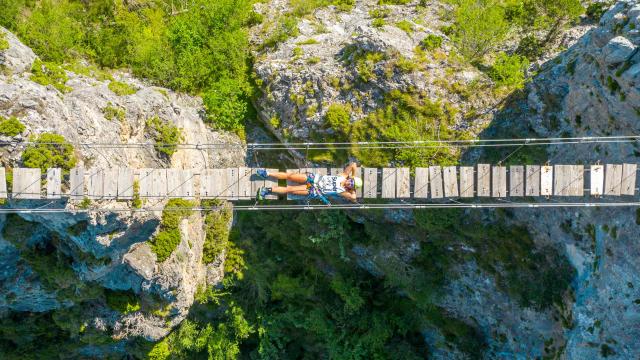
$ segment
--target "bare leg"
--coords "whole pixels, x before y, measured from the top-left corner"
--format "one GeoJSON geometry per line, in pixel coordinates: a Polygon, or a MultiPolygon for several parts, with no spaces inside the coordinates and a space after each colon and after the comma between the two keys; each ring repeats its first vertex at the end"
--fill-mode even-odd
{"type": "Polygon", "coordinates": [[[305,174],[286,173],[284,172],[268,172],[268,177],[273,177],[279,180],[288,180],[293,181],[299,183],[306,183],[307,179],[307,175],[305,174]]]}
{"type": "Polygon", "coordinates": [[[300,185],[296,186],[276,187],[272,187],[272,193],[281,194],[287,194],[289,193],[297,195],[307,195],[309,194],[308,190],[305,185],[300,185]]]}

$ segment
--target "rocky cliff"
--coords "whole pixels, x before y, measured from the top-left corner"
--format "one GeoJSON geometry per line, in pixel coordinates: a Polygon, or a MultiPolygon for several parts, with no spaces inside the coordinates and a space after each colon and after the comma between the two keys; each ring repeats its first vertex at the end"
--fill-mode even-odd
{"type": "MultiPolygon", "coordinates": [[[[84,334],[95,332],[114,339],[134,339],[137,335],[153,341],[163,337],[186,317],[197,289],[216,284],[222,279],[223,256],[211,264],[204,264],[202,258],[205,233],[202,214],[196,213],[185,218],[178,224],[182,240],[167,260],[160,263],[147,242],[157,233],[162,212],[134,212],[131,202],[95,201],[89,206],[120,210],[103,213],[0,215],[0,313],[5,314],[10,311],[43,312],[80,306],[82,311],[75,320],[84,334]],[[103,293],[107,292],[107,299],[130,299],[132,308],[123,312],[105,306],[103,293]]],[[[45,132],[63,135],[73,146],[80,165],[103,168],[125,166],[133,168],[156,167],[195,168],[234,166],[244,164],[245,155],[241,141],[237,136],[211,130],[202,120],[202,100],[149,85],[122,72],[107,73],[82,63],[64,70],[63,87],[44,85],[33,80],[33,68],[41,66],[33,52],[12,34],[1,28],[10,46],[0,52],[0,115],[6,117],[16,116],[27,128],[19,135],[0,139],[8,144],[0,147],[0,164],[8,167],[20,165],[20,157],[25,148],[24,141],[45,132]],[[188,143],[223,143],[233,145],[230,150],[203,150],[179,149],[169,158],[155,151],[147,122],[152,116],[181,129],[182,141],[188,143]],[[124,83],[129,91],[125,94],[113,92],[111,83],[124,83]],[[117,146],[93,146],[83,144],[113,144],[117,146]]],[[[97,344],[85,348],[86,356],[97,356],[102,353],[97,344]]],[[[8,206],[48,206],[46,202],[23,203],[8,206]]],[[[142,206],[163,207],[166,199],[142,206]]],[[[73,208],[80,204],[68,202],[55,205],[73,208]]],[[[122,342],[108,347],[122,350],[122,342]]]]}

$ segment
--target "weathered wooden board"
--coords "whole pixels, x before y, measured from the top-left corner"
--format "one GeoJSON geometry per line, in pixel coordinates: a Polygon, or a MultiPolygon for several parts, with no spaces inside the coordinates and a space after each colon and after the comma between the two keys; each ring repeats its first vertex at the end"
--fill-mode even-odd
{"type": "Polygon", "coordinates": [[[621,195],[622,175],[623,166],[620,164],[605,164],[605,195],[617,196],[621,195]]]}
{"type": "Polygon", "coordinates": [[[167,185],[167,173],[166,169],[154,169],[152,176],[152,196],[158,198],[167,197],[168,186],[167,185]]]}
{"type": "Polygon", "coordinates": [[[172,169],[167,169],[167,197],[172,198],[177,198],[188,199],[193,198],[194,194],[193,186],[193,182],[194,176],[192,170],[172,169]]]}
{"type": "Polygon", "coordinates": [[[474,197],[475,193],[474,184],[475,177],[474,168],[469,166],[459,167],[460,175],[460,196],[464,198],[470,198],[474,197]]]}
{"type": "Polygon", "coordinates": [[[84,195],[84,182],[85,172],[83,167],[76,167],[70,170],[70,182],[69,195],[71,200],[79,200],[83,199],[84,195]]]}
{"type": "MultiPolygon", "coordinates": [[[[264,186],[273,188],[278,186],[278,180],[272,177],[269,178],[265,180],[265,184],[264,186]]],[[[265,199],[278,199],[278,195],[276,194],[266,195],[265,199]]],[[[277,172],[280,170],[272,168],[266,169],[268,173],[272,173],[277,172]]]]}
{"type": "Polygon", "coordinates": [[[487,164],[477,164],[477,197],[491,197],[491,181],[490,177],[491,169],[491,165],[487,164]]]}
{"type": "Polygon", "coordinates": [[[336,175],[340,175],[343,171],[345,169],[341,168],[331,168],[330,170],[330,174],[334,176],[336,175]]]}
{"type": "Polygon", "coordinates": [[[428,196],[429,172],[428,168],[421,168],[415,168],[414,188],[413,197],[419,199],[426,199],[428,196]]]}
{"type": "Polygon", "coordinates": [[[104,169],[89,169],[88,171],[87,194],[88,199],[101,199],[104,194],[104,169]]]}
{"type": "Polygon", "coordinates": [[[251,175],[250,179],[251,185],[251,191],[252,197],[256,197],[257,193],[258,192],[260,188],[265,186],[265,181],[262,177],[258,176],[257,172],[258,168],[254,168],[252,169],[251,170],[251,175]]]}
{"type": "Polygon", "coordinates": [[[506,167],[502,166],[492,166],[492,197],[499,198],[503,198],[507,196],[507,180],[506,167]]]}
{"type": "Polygon", "coordinates": [[[323,167],[319,168],[315,168],[313,169],[313,173],[318,174],[322,176],[324,176],[328,175],[328,169],[323,167]]]}
{"type": "Polygon", "coordinates": [[[8,196],[7,189],[6,176],[5,169],[4,167],[0,167],[0,199],[6,199],[8,196]]]}
{"type": "Polygon", "coordinates": [[[628,164],[624,163],[623,166],[623,170],[621,190],[621,195],[631,195],[631,196],[635,195],[636,178],[637,170],[637,164],[628,164]]]}
{"type": "Polygon", "coordinates": [[[397,168],[382,168],[382,191],[381,198],[388,199],[395,198],[396,192],[396,182],[397,168]]]}
{"type": "Polygon", "coordinates": [[[205,169],[200,172],[199,180],[200,182],[200,187],[199,194],[200,198],[205,199],[211,199],[215,197],[214,184],[214,169],[205,169]]]}
{"type": "Polygon", "coordinates": [[[602,196],[604,193],[604,165],[591,165],[590,170],[590,195],[595,196],[602,196]]]}
{"type": "Polygon", "coordinates": [[[118,188],[117,194],[117,198],[125,200],[132,199],[134,193],[133,189],[134,183],[134,173],[132,169],[125,167],[119,167],[118,170],[117,188],[118,188]]]}
{"type": "Polygon", "coordinates": [[[41,195],[41,170],[38,168],[13,168],[13,180],[12,195],[14,199],[40,199],[41,195]]]}
{"type": "Polygon", "coordinates": [[[153,196],[153,188],[152,184],[153,184],[152,180],[153,176],[153,169],[147,168],[143,169],[140,169],[138,178],[139,186],[139,196],[142,198],[148,198],[153,196]]]}
{"type": "Polygon", "coordinates": [[[239,192],[239,182],[238,184],[239,179],[238,168],[226,168],[224,177],[225,181],[225,186],[223,195],[226,199],[233,200],[237,200],[239,192]]]}
{"type": "Polygon", "coordinates": [[[116,199],[118,191],[118,175],[119,173],[118,168],[110,168],[108,169],[104,169],[103,176],[104,176],[103,185],[103,199],[116,199]]]}
{"type": "Polygon", "coordinates": [[[378,177],[378,173],[377,168],[363,168],[363,198],[377,198],[378,177]]]}
{"type": "Polygon", "coordinates": [[[525,191],[525,196],[540,196],[540,182],[541,178],[540,171],[540,165],[527,165],[525,169],[526,173],[525,186],[526,186],[525,191]]]}
{"type": "Polygon", "coordinates": [[[47,170],[46,181],[47,199],[60,199],[62,190],[61,189],[61,168],[49,168],[47,170]]]}
{"type": "MultiPolygon", "coordinates": [[[[358,167],[356,171],[355,176],[360,178],[363,179],[363,169],[360,167],[358,167]]],[[[358,198],[362,198],[363,196],[363,189],[362,187],[356,190],[356,195],[358,198]]],[[[406,197],[410,197],[410,180],[410,176],[407,187],[407,190],[409,193],[406,197]]]]}
{"type": "Polygon", "coordinates": [[[553,166],[541,166],[540,173],[540,196],[553,196],[553,166]]]}
{"type": "Polygon", "coordinates": [[[554,165],[554,196],[582,196],[584,189],[584,167],[581,165],[554,165]]]}
{"type": "Polygon", "coordinates": [[[446,197],[458,197],[459,195],[458,183],[457,170],[457,166],[448,166],[443,168],[444,195],[446,197]]]}
{"type": "Polygon", "coordinates": [[[524,166],[510,166],[509,171],[509,197],[520,197],[524,196],[524,166]]]}
{"type": "Polygon", "coordinates": [[[251,199],[253,195],[251,191],[251,184],[250,180],[251,174],[251,169],[246,167],[238,167],[238,199],[243,200],[251,199]]]}
{"type": "Polygon", "coordinates": [[[443,197],[444,195],[443,187],[442,170],[440,166],[429,166],[429,178],[431,197],[433,199],[438,199],[443,197]]]}
{"type": "Polygon", "coordinates": [[[410,168],[398,168],[396,176],[396,198],[410,198],[411,194],[410,193],[410,168]]]}

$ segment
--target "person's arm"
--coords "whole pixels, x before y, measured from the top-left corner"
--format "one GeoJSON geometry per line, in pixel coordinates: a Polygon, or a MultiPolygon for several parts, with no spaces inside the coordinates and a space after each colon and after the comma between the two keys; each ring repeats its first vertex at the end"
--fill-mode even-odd
{"type": "Polygon", "coordinates": [[[356,175],[357,169],[357,165],[355,162],[351,162],[343,171],[343,174],[344,176],[353,177],[356,175]]]}
{"type": "Polygon", "coordinates": [[[357,202],[357,196],[355,191],[351,192],[347,191],[340,193],[340,196],[352,202],[357,202]]]}

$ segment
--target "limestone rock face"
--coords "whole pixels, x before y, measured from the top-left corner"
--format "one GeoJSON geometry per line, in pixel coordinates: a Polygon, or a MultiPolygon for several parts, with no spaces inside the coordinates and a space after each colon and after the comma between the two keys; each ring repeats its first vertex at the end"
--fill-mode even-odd
{"type": "Polygon", "coordinates": [[[606,64],[611,65],[615,65],[623,62],[628,60],[632,54],[636,51],[636,48],[631,41],[623,36],[617,36],[608,42],[606,46],[603,49],[603,59],[606,64]]]}
{"type": "MultiPolygon", "coordinates": [[[[0,214],[0,316],[9,311],[43,312],[70,306],[92,291],[132,291],[144,306],[128,314],[121,314],[106,307],[87,310],[85,324],[122,340],[132,339],[134,335],[157,341],[185,318],[193,302],[196,290],[210,279],[213,286],[222,279],[224,256],[215,264],[203,264],[202,256],[205,233],[202,214],[194,213],[180,223],[181,243],[166,261],[159,262],[147,242],[158,230],[162,212],[133,212],[128,202],[98,200],[91,203],[94,207],[117,210],[92,213],[20,214],[20,219],[0,214]],[[23,250],[40,244],[53,248],[70,264],[65,275],[69,278],[70,288],[61,289],[47,280],[40,269],[31,268],[39,258],[29,258],[23,250]],[[23,221],[28,221],[20,234],[12,233],[12,226],[23,221]],[[217,271],[221,275],[207,278],[207,271],[217,271]]],[[[12,34],[1,28],[9,42],[10,48],[0,52],[0,62],[8,71],[0,72],[0,116],[15,116],[27,127],[23,133],[13,138],[2,138],[10,144],[0,147],[0,166],[19,166],[26,139],[47,132],[60,134],[73,144],[80,164],[87,168],[105,168],[123,166],[135,169],[145,167],[206,168],[244,165],[245,152],[242,140],[229,133],[213,131],[202,120],[203,109],[201,99],[152,86],[123,72],[113,74],[114,80],[100,80],[66,70],[68,91],[64,93],[53,87],[40,85],[30,79],[30,70],[36,55],[12,34]],[[220,143],[230,147],[206,150],[179,148],[169,160],[155,152],[153,145],[154,140],[146,127],[147,119],[155,116],[182,129],[183,142],[193,144],[220,143]],[[135,94],[120,96],[109,90],[109,83],[118,80],[136,89],[135,94]],[[111,118],[107,115],[109,108],[121,110],[122,118],[111,118]]],[[[166,198],[144,204],[156,210],[166,205],[166,198]]],[[[60,200],[53,205],[73,209],[79,204],[60,200]]],[[[48,205],[37,201],[8,204],[31,207],[48,205]]]]}
{"type": "Polygon", "coordinates": [[[33,51],[28,47],[20,42],[15,35],[0,26],[0,33],[4,34],[6,39],[9,44],[9,48],[3,51],[0,51],[0,71],[3,67],[10,72],[20,74],[31,69],[32,64],[36,57],[33,51]]]}

